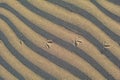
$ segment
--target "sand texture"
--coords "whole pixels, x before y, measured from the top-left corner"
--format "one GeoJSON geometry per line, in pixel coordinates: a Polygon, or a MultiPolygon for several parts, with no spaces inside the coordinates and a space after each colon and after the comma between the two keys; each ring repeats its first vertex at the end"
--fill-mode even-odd
{"type": "Polygon", "coordinates": [[[0,0],[0,80],[120,80],[120,5],[120,1],[114,0],[0,0]]]}

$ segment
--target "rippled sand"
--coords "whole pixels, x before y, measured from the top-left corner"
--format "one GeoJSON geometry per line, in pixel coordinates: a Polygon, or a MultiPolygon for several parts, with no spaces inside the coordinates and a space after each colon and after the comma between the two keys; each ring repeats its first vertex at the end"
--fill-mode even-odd
{"type": "Polygon", "coordinates": [[[0,0],[0,80],[120,80],[120,5],[109,1],[110,0],[0,0]]]}

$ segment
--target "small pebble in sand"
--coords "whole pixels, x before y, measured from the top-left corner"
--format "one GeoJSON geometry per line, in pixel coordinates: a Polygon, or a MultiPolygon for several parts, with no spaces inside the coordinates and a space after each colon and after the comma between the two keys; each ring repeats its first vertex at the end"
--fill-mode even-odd
{"type": "Polygon", "coordinates": [[[46,48],[50,48],[53,42],[52,40],[47,40],[46,46],[48,47],[46,48]]]}
{"type": "Polygon", "coordinates": [[[79,41],[75,41],[75,46],[77,46],[81,44],[83,42],[79,41]]]}
{"type": "Polygon", "coordinates": [[[23,41],[21,40],[19,41],[22,46],[23,42],[23,41]]]}
{"type": "Polygon", "coordinates": [[[74,44],[76,45],[74,46],[79,46],[82,42],[83,41],[79,38],[76,39],[74,44]]]}
{"type": "Polygon", "coordinates": [[[104,47],[105,48],[109,48],[110,46],[110,44],[106,42],[103,43],[104,47]]]}

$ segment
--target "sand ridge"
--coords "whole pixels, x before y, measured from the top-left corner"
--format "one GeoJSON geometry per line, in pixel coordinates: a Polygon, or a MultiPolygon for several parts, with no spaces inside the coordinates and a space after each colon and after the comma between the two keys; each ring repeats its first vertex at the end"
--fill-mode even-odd
{"type": "MultiPolygon", "coordinates": [[[[119,73],[120,75],[120,67],[115,64],[106,56],[97,47],[84,37],[81,35],[73,32],[67,29],[60,25],[56,24],[49,20],[35,13],[26,7],[26,5],[22,4],[22,0],[21,1],[1,0],[0,5],[4,3],[11,7],[21,15],[35,25],[36,25],[37,29],[41,29],[48,33],[42,35],[33,30],[36,27],[32,27],[28,25],[17,15],[13,13],[8,9],[0,7],[0,18],[4,16],[9,19],[7,23],[2,19],[0,19],[0,32],[2,32],[8,40],[13,47],[23,56],[29,61],[44,71],[57,79],[62,80],[84,80],[84,78],[89,80],[107,80],[105,79],[119,80],[120,78],[119,73]],[[41,54],[45,54],[44,53],[37,49],[40,49],[59,59],[66,63],[71,65],[75,69],[71,70],[66,68],[59,65],[54,62],[50,61],[48,55],[48,58],[42,56],[41,54]],[[90,63],[82,57],[82,54],[85,54],[89,56],[101,66],[107,73],[106,75],[101,73],[103,71],[99,71],[92,63],[90,63]],[[75,75],[78,74],[72,71],[77,69],[87,76],[88,77],[84,77],[81,75],[75,75]],[[74,49],[67,48],[63,45],[59,45],[63,42],[67,45],[71,45],[69,47],[73,48],[74,49]],[[44,35],[48,36],[53,35],[51,39],[46,38],[44,35]],[[15,27],[11,27],[9,21],[14,24],[15,27]],[[62,42],[57,42],[54,38],[58,38],[62,42]],[[79,54],[72,50],[77,50],[81,51],[79,54]],[[36,49],[35,51],[31,46],[34,45],[36,49]],[[21,33],[22,35],[20,36],[17,34],[21,33]],[[23,39],[19,38],[23,36],[23,39]],[[81,53],[82,51],[85,53],[81,53]],[[51,35],[46,35],[49,34],[51,35]]],[[[35,1],[33,0],[32,0],[25,1],[26,4],[29,3],[40,10],[44,11],[51,15],[55,16],[55,17],[67,22],[75,25],[79,28],[81,28],[86,31],[90,34],[96,39],[108,50],[115,56],[118,61],[120,60],[120,47],[118,43],[116,42],[103,31],[93,23],[82,16],[81,15],[74,12],[71,12],[61,6],[59,6],[48,1],[40,0],[41,1],[37,0],[35,1]]],[[[30,80],[43,80],[46,78],[34,72],[29,68],[22,63],[14,56],[12,54],[7,48],[9,47],[5,45],[4,46],[5,42],[3,39],[0,44],[0,57],[1,57],[18,72],[25,78],[25,80],[29,79],[30,80]]],[[[120,32],[119,23],[115,21],[108,16],[106,15],[102,12],[93,4],[88,0],[86,1],[79,1],[75,0],[74,2],[71,0],[62,0],[64,1],[79,7],[85,10],[91,14],[104,24],[107,28],[117,35],[120,36],[120,32]],[[99,12],[96,15],[95,12],[99,12]],[[89,10],[92,9],[94,10],[89,10]]],[[[1,76],[7,80],[4,75],[7,75],[14,80],[16,80],[16,77],[8,73],[1,64],[0,68],[2,69],[2,74],[0,74],[0,76],[1,76]]],[[[103,3],[99,3],[111,12],[112,9],[115,8],[118,10],[119,6],[118,6],[107,1],[105,1],[108,5],[109,4],[114,7],[109,9],[109,5],[106,6],[103,4],[104,2],[104,0],[100,1],[102,2],[103,1],[103,3]]],[[[119,11],[114,10],[112,13],[119,16],[119,11]]]]}
{"type": "MultiPolygon", "coordinates": [[[[66,62],[65,58],[66,59],[68,60],[66,61],[74,65],[75,67],[80,68],[82,68],[77,65],[73,62],[77,62],[80,61],[79,58],[78,59],[76,55],[74,58],[74,55],[71,55],[76,53],[72,53],[72,54],[63,48],[62,48],[57,45],[53,43],[50,44],[52,44],[50,48],[51,49],[48,49],[44,48],[43,44],[44,46],[46,42],[44,42],[48,40],[45,39],[41,37],[43,36],[40,36],[35,33],[26,26],[25,28],[25,24],[24,24],[22,23],[17,19],[15,19],[15,16],[10,15],[12,13],[10,13],[6,11],[1,9],[1,10],[4,14],[5,12],[7,17],[8,15],[7,16],[7,12],[9,15],[10,16],[12,16],[8,18],[12,20],[10,21],[15,21],[14,23],[19,30],[22,31],[23,34],[34,43],[38,46],[44,49],[54,55],[61,58],[62,60],[63,58],[66,62]],[[21,25],[21,27],[17,27],[17,26],[20,22],[21,25]],[[61,54],[60,50],[61,52],[61,49],[63,53],[69,53],[67,54],[61,54]],[[34,34],[33,36],[28,34],[29,33],[34,34]],[[22,28],[22,24],[23,24],[23,30],[22,28]],[[57,50],[53,49],[56,48],[57,48],[57,50]],[[69,57],[66,56],[69,54],[69,57]],[[38,41],[35,41],[36,39],[38,41]],[[19,22],[17,22],[18,20],[19,22]],[[33,40],[34,38],[35,40],[33,40]],[[69,59],[70,58],[72,59],[69,59]],[[74,59],[76,60],[73,60],[74,59]]],[[[77,46],[79,47],[79,48],[84,50],[88,55],[93,56],[94,59],[99,63],[110,73],[114,71],[117,71],[114,73],[119,73],[119,69],[106,58],[108,57],[103,56],[100,52],[93,48],[96,48],[93,46],[84,39],[81,38],[82,36],[80,38],[81,41],[82,39],[83,43],[77,46]],[[111,69],[108,68],[110,65],[111,69]],[[92,51],[92,52],[89,51],[93,50],[92,51]],[[86,46],[89,45],[91,46],[86,46]],[[102,58],[102,62],[101,60],[102,58]],[[109,64],[106,64],[107,63],[109,64]]],[[[57,27],[59,28],[55,27],[53,28],[57,30],[58,29],[60,29],[56,32],[62,31],[61,32],[64,30],[65,32],[64,33],[69,35],[68,37],[64,35],[65,37],[66,38],[70,38],[70,34],[71,35],[74,35],[69,33],[72,33],[68,31],[63,28],[57,27]]],[[[64,39],[64,37],[60,38],[63,39],[67,41],[71,40],[70,39],[64,39]]],[[[56,35],[60,37],[62,35],[56,35]]],[[[51,31],[54,32],[55,32],[55,30],[51,31]]],[[[76,37],[80,35],[75,34],[77,35],[76,37]]],[[[117,75],[113,73],[115,76],[117,75]]],[[[55,35],[57,34],[55,33],[54,33],[55,35]]],[[[71,37],[72,39],[73,37],[73,36],[71,37]]],[[[80,70],[82,71],[84,69],[80,70]]]]}
{"type": "MultiPolygon", "coordinates": [[[[81,28],[82,28],[94,36],[97,40],[101,42],[102,45],[105,41],[109,44],[110,46],[111,44],[111,48],[107,48],[119,59],[120,59],[120,54],[119,54],[120,52],[119,45],[115,42],[101,30],[98,28],[93,24],[89,21],[81,16],[79,16],[76,14],[72,13],[68,11],[65,11],[64,13],[64,9],[62,9],[60,7],[59,11],[60,12],[57,14],[54,12],[58,12],[58,11],[53,12],[56,14],[53,14],[61,19],[65,20],[71,23],[76,25],[81,28]],[[69,14],[73,16],[66,15],[69,14]],[[61,9],[62,10],[61,12],[60,10],[61,9]],[[114,50],[113,48],[114,46],[114,50]],[[96,34],[97,33],[99,34],[96,34]]],[[[23,7],[25,6],[22,6],[16,3],[16,5],[12,5],[15,3],[11,3],[11,6],[15,7],[15,6],[19,9],[15,9],[19,11],[17,12],[19,12],[25,17],[27,17],[27,19],[28,19],[33,22],[33,23],[41,25],[40,24],[40,20],[38,20],[40,16],[38,16],[28,10],[23,7]],[[24,14],[20,12],[22,11],[24,11],[24,14]],[[29,16],[34,16],[34,18],[32,17],[29,16]],[[18,6],[20,7],[17,7],[18,6]],[[27,15],[28,14],[30,15],[27,15]]],[[[50,10],[52,12],[53,7],[48,7],[52,9],[48,9],[45,11],[49,11],[50,14],[50,10]]],[[[51,5],[55,7],[53,8],[56,8],[55,5],[51,5]]],[[[58,10],[59,9],[54,9],[54,10],[58,10]]],[[[42,19],[41,21],[43,21],[42,19]]],[[[43,24],[42,26],[44,26],[43,24]]]]}

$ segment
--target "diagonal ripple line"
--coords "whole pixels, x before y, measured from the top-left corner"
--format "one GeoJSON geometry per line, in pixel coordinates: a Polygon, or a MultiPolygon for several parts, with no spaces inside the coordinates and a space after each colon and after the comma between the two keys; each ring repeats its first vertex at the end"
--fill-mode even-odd
{"type": "MultiPolygon", "coordinates": [[[[96,26],[97,27],[101,29],[103,31],[108,35],[109,35],[109,37],[115,41],[119,44],[120,44],[120,36],[119,36],[114,33],[101,22],[95,17],[94,16],[83,9],[81,9],[81,8],[74,5],[73,4],[58,0],[59,1],[54,1],[50,0],[48,1],[54,4],[56,4],[72,12],[79,14],[85,18],[89,20],[95,24],[96,26]]],[[[44,14],[42,14],[43,12],[41,10],[37,9],[34,8],[33,10],[31,6],[31,8],[31,10],[35,12],[37,14],[41,14],[43,16],[46,14],[47,16],[48,14],[47,15],[44,11],[44,14]]],[[[53,18],[51,21],[55,21],[53,22],[57,23],[57,20],[56,22],[53,18]]],[[[21,3],[24,4],[29,5],[31,4],[25,3],[21,3]]],[[[29,6],[25,6],[28,7],[30,8],[29,6]]],[[[120,18],[116,17],[119,19],[120,19],[120,18]]],[[[56,16],[55,14],[54,16],[56,16]]]]}
{"type": "MultiPolygon", "coordinates": [[[[23,76],[20,74],[7,63],[0,55],[0,64],[12,74],[20,80],[25,80],[23,76]]],[[[0,33],[1,33],[1,32],[0,31],[0,33]]],[[[1,36],[0,35],[0,37],[1,37],[1,36]]]]}
{"type": "MultiPolygon", "coordinates": [[[[50,49],[45,49],[40,46],[42,45],[40,41],[37,42],[40,42],[39,44],[35,44],[38,43],[34,41],[36,41],[35,38],[39,40],[39,39],[46,40],[53,40],[55,45],[51,45],[53,46],[57,48],[58,48],[59,51],[63,50],[70,52],[74,55],[74,54],[79,57],[83,58],[83,61],[80,60],[81,63],[86,63],[90,64],[89,68],[92,70],[91,68],[93,68],[93,71],[98,71],[98,75],[100,73],[102,79],[102,77],[111,80],[119,79],[119,76],[117,76],[119,71],[119,68],[118,70],[117,69],[117,65],[119,67],[119,59],[116,58],[113,54],[117,52],[118,51],[116,51],[112,49],[104,48],[106,46],[104,46],[100,43],[99,42],[98,37],[94,36],[94,34],[89,33],[78,25],[76,27],[76,21],[75,24],[65,20],[58,17],[55,16],[57,15],[52,15],[50,14],[48,9],[48,14],[43,8],[43,12],[40,8],[38,8],[34,5],[29,2],[25,1],[25,3],[21,0],[20,3],[22,4],[17,3],[16,8],[13,8],[14,3],[7,1],[4,3],[0,3],[1,10],[2,12],[3,10],[2,15],[0,14],[1,21],[3,21],[4,26],[11,27],[9,28],[4,28],[1,30],[0,31],[0,40],[2,40],[8,50],[14,55],[14,52],[18,52],[16,53],[20,54],[23,52],[19,51],[20,48],[15,48],[14,43],[8,40],[12,40],[9,36],[11,36],[11,35],[7,36],[7,31],[4,30],[8,30],[8,32],[10,32],[11,29],[11,34],[13,34],[17,41],[20,40],[20,44],[22,45],[22,44],[29,48],[24,48],[30,51],[34,53],[33,56],[35,55],[42,56],[46,59],[49,60],[49,63],[52,63],[59,67],[58,70],[59,72],[59,68],[66,74],[64,71],[68,71],[68,76],[70,72],[70,74],[72,74],[74,79],[76,80],[79,78],[84,80],[85,79],[89,80],[93,79],[93,80],[98,78],[96,77],[87,74],[91,72],[86,73],[84,69],[82,65],[83,70],[78,67],[80,67],[80,66],[72,63],[74,61],[76,62],[78,61],[73,60],[72,62],[71,60],[66,54],[65,56],[67,57],[61,57],[54,54],[57,50],[53,50],[51,54],[51,52],[50,49]],[[88,52],[86,52],[86,49],[79,47],[75,46],[66,38],[60,36],[55,34],[54,31],[52,32],[43,27],[45,25],[40,25],[45,23],[43,23],[39,24],[35,23],[40,21],[32,21],[31,18],[27,18],[30,16],[24,16],[24,14],[20,12],[23,8],[23,10],[26,9],[31,16],[31,12],[32,13],[36,16],[39,15],[38,17],[42,20],[46,22],[44,19],[48,19],[48,23],[49,23],[49,19],[53,24],[57,24],[58,26],[55,26],[59,29],[62,30],[62,26],[63,27],[63,31],[65,30],[66,33],[64,34],[67,34],[67,31],[74,34],[74,33],[79,34],[85,36],[86,39],[96,46],[95,49],[100,51],[100,53],[102,53],[104,54],[106,59],[108,58],[108,60],[107,65],[109,62],[110,59],[116,66],[112,68],[109,63],[108,70],[104,64],[104,59],[102,63],[98,60],[91,55],[89,56],[88,52]],[[21,31],[24,29],[19,28],[17,24],[19,23],[21,24],[25,24],[24,26],[26,31],[21,31]],[[30,39],[32,38],[25,32],[30,32],[31,33],[35,36],[34,39],[30,39]],[[9,13],[10,15],[8,15],[4,14],[4,10],[5,9],[6,9],[9,11],[5,13],[9,13]],[[89,38],[86,36],[93,37],[96,42],[92,41],[93,40],[89,38]],[[62,25],[61,28],[59,28],[59,24],[60,25],[62,25]],[[12,49],[7,46],[13,47],[12,49]],[[116,70],[118,71],[117,72],[116,74],[116,71],[113,70],[116,70]],[[107,50],[105,53],[104,50],[107,50]],[[20,9],[20,11],[18,10],[16,9],[20,9]],[[11,14],[12,12],[13,14],[12,16],[11,14]],[[82,33],[80,32],[84,32],[84,34],[82,33]],[[38,32],[38,36],[36,35],[38,32]],[[97,44],[99,44],[99,48],[97,44]],[[5,32],[5,33],[2,32],[6,31],[5,32]],[[59,48],[57,47],[58,45],[59,47],[59,48]],[[8,12],[10,11],[11,13],[8,12]],[[36,13],[36,15],[34,14],[35,13],[36,13]],[[11,18],[14,17],[16,18],[11,18]],[[36,38],[39,37],[41,38],[36,38]],[[110,54],[105,54],[108,53],[110,54]],[[65,58],[67,59],[63,59],[64,58],[65,58]],[[66,31],[65,29],[66,27],[66,31]],[[5,40],[6,38],[6,42],[5,40]],[[109,70],[110,68],[110,72],[109,70]]],[[[39,57],[37,57],[34,61],[30,60],[30,61],[32,61],[27,63],[31,63],[29,67],[29,64],[24,63],[24,60],[26,60],[27,62],[27,59],[21,60],[19,59],[21,58],[17,59],[34,72],[41,76],[41,75],[47,79],[49,78],[53,80],[55,80],[57,79],[52,76],[57,75],[53,73],[51,77],[51,73],[43,68],[42,69],[46,71],[46,72],[39,73],[41,66],[36,64],[36,62],[34,63],[35,60],[39,62],[40,61],[36,59],[39,57]],[[38,69],[39,71],[35,71],[35,69],[31,68],[31,66],[38,69]],[[44,76],[44,74],[49,74],[46,76],[44,76]]],[[[110,37],[111,41],[114,40],[113,42],[113,44],[115,40],[119,45],[119,39],[116,34],[112,33],[110,35],[111,30],[110,30],[106,28],[106,30],[108,30],[108,32],[104,31],[104,28],[107,26],[102,25],[105,26],[102,28],[97,28],[100,29],[104,32],[105,32],[106,37],[108,34],[108,38],[110,37]],[[115,37],[111,37],[113,35],[115,35],[115,37]]],[[[117,50],[117,44],[116,46],[114,45],[116,50],[117,50]]],[[[43,61],[47,62],[46,61],[41,57],[43,61]]],[[[15,41],[18,46],[20,45],[15,41]]],[[[73,38],[67,38],[71,40],[73,38]]],[[[68,55],[71,57],[72,57],[70,54],[68,55]]],[[[94,72],[92,72],[92,75],[93,75],[94,72]]],[[[65,37],[69,37],[71,36],[67,36],[65,37]]],[[[21,54],[22,58],[25,58],[22,56],[21,54]]],[[[79,62],[79,59],[75,58],[78,60],[79,62]]],[[[94,50],[93,55],[95,52],[94,50]]],[[[40,19],[36,18],[37,19],[39,20],[40,19]]],[[[21,26],[22,28],[23,26],[23,25],[21,26]]],[[[72,10],[74,9],[73,7],[72,10]]],[[[33,20],[35,19],[34,17],[33,20]]],[[[43,43],[45,42],[44,40],[43,43]]]]}
{"type": "MultiPolygon", "coordinates": [[[[22,62],[20,63],[22,63],[29,68],[34,72],[38,74],[46,79],[48,79],[48,78],[52,80],[57,80],[55,78],[47,73],[41,69],[39,68],[35,65],[29,61],[23,56],[10,44],[8,40],[2,32],[0,30],[0,38],[4,43],[6,47],[7,45],[7,47],[12,54],[20,61],[22,62]]],[[[19,80],[24,80],[22,79],[21,79],[19,80]]],[[[11,68],[11,70],[12,70],[12,69],[11,68]]]]}
{"type": "MultiPolygon", "coordinates": [[[[55,18],[54,19],[51,17],[46,15],[44,15],[45,13],[39,12],[39,10],[35,8],[35,9],[32,7],[31,8],[33,8],[33,10],[38,10],[36,12],[38,12],[37,14],[41,14],[42,13],[43,15],[42,16],[47,16],[48,17],[47,19],[49,18],[49,21],[51,19],[51,21],[55,19],[56,20],[55,18]],[[50,18],[49,17],[50,17],[50,18]]],[[[99,43],[94,41],[95,44],[98,44],[99,43]]],[[[104,48],[103,47],[101,51],[103,52],[103,50],[104,48]]],[[[93,39],[91,38],[91,42],[93,39]]],[[[84,32],[85,35],[87,34],[84,32]]],[[[89,40],[90,40],[90,37],[89,37],[89,40]]],[[[109,51],[107,51],[108,53],[109,51]]],[[[83,32],[82,30],[81,31],[83,32]]],[[[104,49],[107,50],[107,49],[104,49]]],[[[58,23],[59,23],[60,21],[58,23]]],[[[97,46],[98,47],[98,45],[97,46]]],[[[28,6],[28,5],[27,5],[28,6]]],[[[70,25],[69,26],[70,26],[70,25]]],[[[77,29],[78,30],[78,29],[77,29]]],[[[88,36],[87,37],[88,37],[88,36]]],[[[107,54],[106,54],[107,55],[107,54]]],[[[117,65],[118,65],[118,64],[117,65]]]]}
{"type": "MultiPolygon", "coordinates": [[[[90,62],[90,61],[88,60],[90,62]]],[[[87,59],[87,58],[86,58],[87,59]]],[[[89,58],[88,58],[89,59],[89,58]]]]}
{"type": "Polygon", "coordinates": [[[85,76],[85,77],[82,77],[84,78],[87,77],[85,78],[89,78],[86,76],[84,75],[84,74],[77,69],[76,69],[69,64],[59,59],[58,59],[55,57],[51,55],[45,51],[39,48],[27,39],[24,35],[21,37],[22,33],[17,30],[15,26],[11,23],[10,22],[9,20],[8,22],[9,19],[2,16],[1,17],[4,21],[5,19],[5,23],[6,21],[14,31],[19,38],[24,41],[26,45],[36,52],[43,56],[47,58],[51,61],[60,66],[68,70],[72,73],[79,77],[82,76],[85,76]],[[13,28],[13,26],[14,26],[14,27],[13,28]],[[41,54],[42,53],[44,54],[41,54]]]}

